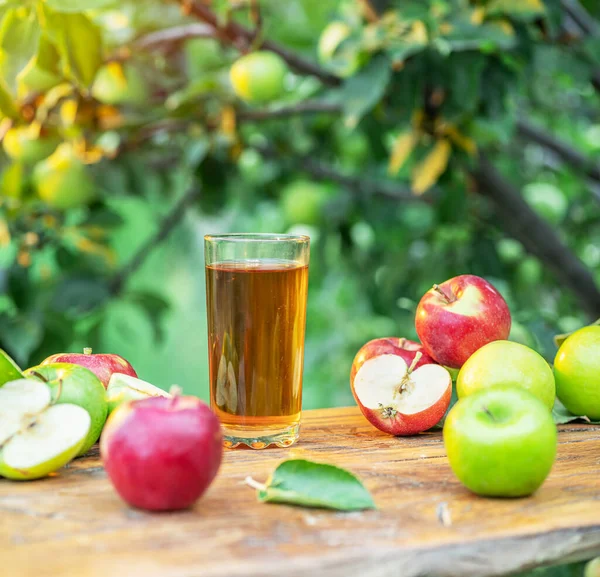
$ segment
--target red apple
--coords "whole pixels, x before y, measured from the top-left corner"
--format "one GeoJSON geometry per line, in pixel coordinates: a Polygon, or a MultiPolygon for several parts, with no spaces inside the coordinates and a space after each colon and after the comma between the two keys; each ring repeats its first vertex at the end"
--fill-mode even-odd
{"type": "Polygon", "coordinates": [[[508,339],[511,326],[511,316],[507,303],[499,292],[483,278],[473,275],[461,275],[433,287],[422,298],[416,310],[416,330],[426,352],[439,363],[452,368],[460,368],[475,351],[492,341],[508,339]]]}
{"type": "Polygon", "coordinates": [[[117,492],[126,502],[135,507],[153,511],[184,509],[191,506],[207,489],[216,475],[222,459],[222,435],[219,421],[206,404],[194,397],[176,395],[171,398],[153,397],[120,405],[110,416],[101,435],[100,450],[106,471],[117,492]]]}
{"type": "Polygon", "coordinates": [[[358,371],[366,361],[374,357],[386,354],[394,354],[403,358],[406,364],[410,366],[414,359],[417,352],[421,352],[422,355],[414,368],[418,368],[423,365],[433,363],[437,363],[425,351],[421,344],[405,338],[391,337],[387,337],[372,340],[363,345],[354,358],[351,369],[350,379],[353,381],[355,376],[358,371]]]}
{"type": "Polygon", "coordinates": [[[417,352],[409,367],[403,357],[395,352],[379,354],[368,359],[351,375],[351,388],[355,399],[364,416],[378,429],[390,434],[403,436],[417,434],[430,428],[439,422],[444,415],[450,403],[452,391],[452,380],[448,371],[442,366],[430,363],[418,366],[422,359],[422,353],[417,352]]]}
{"type": "Polygon", "coordinates": [[[83,354],[79,353],[61,353],[53,355],[44,360],[41,364],[44,365],[56,363],[69,363],[82,366],[92,371],[100,380],[106,389],[113,373],[125,374],[137,378],[137,375],[131,364],[122,357],[115,354],[92,354],[92,348],[84,348],[83,354]]]}

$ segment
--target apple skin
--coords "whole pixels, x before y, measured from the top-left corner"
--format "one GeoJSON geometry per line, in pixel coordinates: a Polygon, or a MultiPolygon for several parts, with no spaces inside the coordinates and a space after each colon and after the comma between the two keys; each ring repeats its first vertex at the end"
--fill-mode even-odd
{"type": "Polygon", "coordinates": [[[554,361],[554,375],[556,382],[556,394],[566,408],[575,415],[584,415],[593,420],[600,420],[600,326],[589,326],[577,330],[564,341],[558,351],[554,361]]]}
{"type": "Polygon", "coordinates": [[[546,361],[539,353],[528,347],[519,343],[508,341],[495,341],[486,345],[474,353],[461,368],[456,381],[456,389],[459,399],[466,397],[484,388],[488,388],[500,385],[513,385],[527,390],[538,398],[552,411],[555,399],[555,381],[552,370],[546,361]]]}
{"type": "Polygon", "coordinates": [[[538,489],[547,477],[555,460],[557,440],[557,432],[551,413],[539,399],[524,389],[512,386],[497,386],[482,390],[457,402],[450,411],[444,424],[443,437],[450,465],[457,478],[470,490],[478,495],[498,497],[520,497],[530,495],[538,489]]]}
{"type": "Polygon", "coordinates": [[[416,313],[416,330],[426,352],[439,363],[452,368],[460,368],[472,354],[487,343],[497,340],[507,340],[511,326],[511,316],[507,303],[498,291],[483,278],[473,275],[462,275],[453,278],[430,290],[421,298],[416,313]]]}
{"type": "Polygon", "coordinates": [[[57,363],[68,363],[82,366],[93,372],[100,380],[105,388],[107,388],[111,377],[114,373],[119,373],[128,375],[137,378],[137,375],[131,364],[122,357],[115,354],[92,354],[91,349],[84,349],[84,353],[61,353],[52,355],[44,360],[40,365],[45,365],[57,363]]]}
{"type": "Polygon", "coordinates": [[[414,370],[426,364],[437,364],[435,360],[429,356],[420,344],[409,339],[396,337],[386,337],[372,340],[363,345],[354,358],[351,368],[350,379],[352,384],[358,371],[367,360],[385,354],[394,354],[403,358],[408,366],[410,366],[417,352],[422,352],[422,357],[415,365],[414,370]]]}
{"type": "Polygon", "coordinates": [[[110,415],[101,437],[100,450],[106,471],[118,494],[131,506],[152,511],[180,510],[190,507],[206,490],[216,475],[222,459],[222,433],[218,419],[205,403],[194,397],[176,397],[170,398],[156,397],[130,402],[120,406],[110,415]]]}

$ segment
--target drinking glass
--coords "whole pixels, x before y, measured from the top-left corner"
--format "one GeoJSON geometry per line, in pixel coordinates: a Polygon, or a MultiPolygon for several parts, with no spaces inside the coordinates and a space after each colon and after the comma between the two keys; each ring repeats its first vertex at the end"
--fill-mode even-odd
{"type": "Polygon", "coordinates": [[[210,389],[211,406],[217,415],[224,429],[225,446],[231,448],[241,445],[259,449],[274,445],[284,447],[292,444],[298,439],[302,397],[302,383],[308,282],[309,236],[267,234],[205,235],[205,247],[210,389]]]}

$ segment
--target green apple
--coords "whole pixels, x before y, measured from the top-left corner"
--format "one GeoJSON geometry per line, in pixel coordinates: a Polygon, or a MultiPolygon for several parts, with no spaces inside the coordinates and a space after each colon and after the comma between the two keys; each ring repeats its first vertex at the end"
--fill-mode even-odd
{"type": "Polygon", "coordinates": [[[128,64],[124,65],[118,62],[110,62],[99,69],[94,80],[92,87],[92,96],[101,102],[109,105],[130,104],[141,104],[147,101],[148,96],[148,92],[145,80],[139,70],[128,64]]]}
{"type": "Polygon", "coordinates": [[[101,382],[95,374],[86,368],[78,365],[67,363],[54,363],[47,365],[40,365],[26,370],[24,374],[28,378],[35,378],[47,383],[57,403],[68,403],[80,406],[88,412],[91,418],[91,425],[85,441],[78,454],[82,455],[87,452],[98,439],[101,433],[108,414],[108,406],[105,389],[101,382]]]}
{"type": "Polygon", "coordinates": [[[444,424],[443,437],[450,465],[457,478],[470,490],[479,495],[501,497],[519,497],[529,495],[538,489],[547,477],[555,460],[557,440],[557,432],[551,413],[540,400],[524,389],[512,386],[497,386],[485,389],[458,401],[450,411],[444,424]]]}
{"type": "Polygon", "coordinates": [[[31,164],[35,163],[51,155],[61,141],[57,136],[41,136],[39,126],[33,123],[26,126],[17,126],[9,129],[6,133],[2,142],[4,150],[9,157],[13,160],[31,164]]]}
{"type": "Polygon", "coordinates": [[[89,204],[93,201],[96,195],[93,183],[85,165],[78,157],[69,143],[61,143],[49,157],[36,164],[33,170],[33,182],[38,195],[46,204],[58,210],[65,210],[89,204]]]}
{"type": "Polygon", "coordinates": [[[248,102],[266,102],[280,97],[284,91],[284,83],[288,70],[287,63],[278,55],[269,51],[255,51],[240,57],[232,66],[230,72],[230,81],[236,96],[248,102]]]}
{"type": "Polygon", "coordinates": [[[527,390],[539,398],[551,410],[555,399],[555,385],[554,378],[551,368],[542,356],[532,349],[519,343],[501,340],[486,344],[469,357],[460,370],[457,380],[457,393],[459,398],[464,398],[482,389],[499,385],[514,385],[527,390]]]}
{"type": "Polygon", "coordinates": [[[330,186],[308,180],[300,179],[292,182],[284,188],[281,194],[281,200],[282,210],[287,223],[290,225],[300,224],[311,225],[318,225],[323,219],[323,210],[328,201],[332,198],[333,192],[330,186]]]}
{"type": "Polygon", "coordinates": [[[559,224],[565,217],[568,211],[569,206],[568,201],[563,192],[557,187],[551,183],[537,182],[526,185],[523,189],[523,196],[533,209],[541,216],[554,224],[559,224]]]}
{"type": "Polygon", "coordinates": [[[579,329],[569,336],[561,345],[554,361],[554,374],[556,381],[557,396],[566,408],[575,415],[584,415],[593,420],[600,420],[600,326],[590,326],[579,329]]]}
{"type": "Polygon", "coordinates": [[[4,350],[0,349],[0,386],[4,385],[7,382],[23,378],[22,372],[14,361],[4,350]]]}
{"type": "Polygon", "coordinates": [[[62,467],[75,457],[85,442],[90,426],[91,420],[87,411],[73,404],[52,404],[52,395],[49,387],[43,383],[28,379],[19,379],[5,384],[0,390],[0,475],[13,480],[27,480],[41,478],[62,467]]]}
{"type": "Polygon", "coordinates": [[[167,397],[171,397],[171,394],[147,382],[129,375],[118,373],[114,373],[110,379],[107,389],[108,413],[110,414],[116,407],[125,402],[158,396],[167,397]]]}
{"type": "Polygon", "coordinates": [[[584,577],[600,577],[600,557],[597,557],[586,563],[584,571],[584,577]]]}

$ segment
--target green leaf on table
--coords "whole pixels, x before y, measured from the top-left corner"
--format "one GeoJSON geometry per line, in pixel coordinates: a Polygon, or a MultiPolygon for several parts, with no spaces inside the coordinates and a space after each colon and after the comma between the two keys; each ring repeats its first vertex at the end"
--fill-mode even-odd
{"type": "Polygon", "coordinates": [[[594,424],[600,424],[600,421],[596,420],[590,420],[587,416],[583,415],[575,415],[569,412],[560,401],[557,397],[552,412],[553,417],[555,424],[563,424],[579,420],[594,424]]]}
{"type": "Polygon", "coordinates": [[[88,10],[103,8],[107,6],[116,4],[115,0],[84,0],[84,3],[80,0],[45,0],[47,5],[54,10],[61,12],[71,12],[76,13],[88,10]]]}
{"type": "Polygon", "coordinates": [[[356,75],[348,79],[340,94],[344,109],[347,124],[352,127],[356,126],[363,116],[369,112],[381,99],[387,88],[390,80],[392,71],[389,59],[385,55],[381,54],[374,58],[356,75]]]}
{"type": "Polygon", "coordinates": [[[299,459],[283,461],[263,486],[252,479],[247,479],[247,483],[256,488],[259,501],[263,502],[282,503],[307,507],[326,508],[344,511],[351,511],[377,508],[369,492],[353,474],[336,466],[299,459]]]}
{"type": "Polygon", "coordinates": [[[44,29],[49,38],[55,45],[61,57],[61,66],[64,75],[83,88],[88,88],[93,81],[97,71],[102,63],[102,43],[100,30],[85,14],[65,13],[60,13],[44,8],[43,13],[43,19],[44,29]]]}

